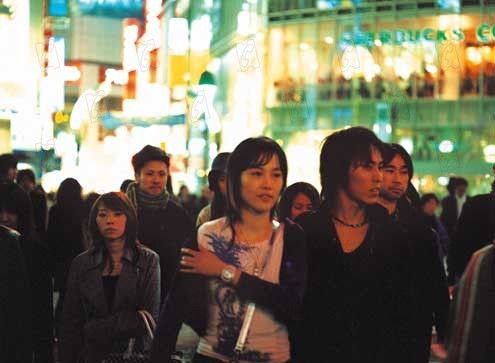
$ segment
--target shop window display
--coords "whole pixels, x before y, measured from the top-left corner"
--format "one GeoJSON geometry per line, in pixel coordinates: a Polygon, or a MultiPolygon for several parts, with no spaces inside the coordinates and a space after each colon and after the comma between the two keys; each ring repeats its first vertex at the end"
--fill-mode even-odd
{"type": "Polygon", "coordinates": [[[495,96],[495,39],[491,38],[492,25],[484,16],[466,14],[402,19],[392,21],[380,20],[370,23],[354,19],[347,22],[324,20],[301,24],[293,24],[282,29],[286,54],[270,60],[275,64],[286,63],[285,70],[271,85],[276,91],[278,104],[286,102],[302,102],[306,100],[335,101],[354,99],[385,99],[394,97],[398,90],[409,98],[451,100],[461,97],[486,96],[495,96]],[[290,60],[294,54],[296,60],[290,60]]]}

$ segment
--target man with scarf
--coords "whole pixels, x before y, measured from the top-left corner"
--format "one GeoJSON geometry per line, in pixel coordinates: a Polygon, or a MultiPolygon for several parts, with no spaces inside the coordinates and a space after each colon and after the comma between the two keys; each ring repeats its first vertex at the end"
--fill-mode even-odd
{"type": "Polygon", "coordinates": [[[193,222],[185,210],[173,201],[166,190],[166,186],[169,175],[170,159],[164,151],[148,144],[131,158],[135,174],[135,182],[130,183],[127,189],[127,195],[136,209],[138,217],[138,238],[141,243],[158,253],[160,258],[161,278],[161,303],[166,296],[179,262],[181,246],[192,234],[194,230],[193,222]]]}

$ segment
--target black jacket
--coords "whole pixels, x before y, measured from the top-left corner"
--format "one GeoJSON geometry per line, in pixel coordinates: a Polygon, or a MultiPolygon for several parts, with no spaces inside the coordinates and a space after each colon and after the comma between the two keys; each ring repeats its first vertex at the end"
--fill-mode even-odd
{"type": "Polygon", "coordinates": [[[28,276],[19,243],[20,234],[6,227],[0,225],[0,337],[0,362],[11,363],[30,363],[32,350],[31,339],[31,294],[28,276]]]}
{"type": "Polygon", "coordinates": [[[36,230],[42,239],[44,239],[46,231],[47,223],[47,201],[46,196],[44,192],[41,187],[37,187],[29,193],[30,198],[33,209],[34,222],[36,227],[36,230]]]}
{"type": "Polygon", "coordinates": [[[407,249],[404,235],[388,215],[385,209],[379,206],[370,206],[368,210],[370,225],[366,242],[369,247],[369,276],[359,276],[364,282],[357,287],[353,284],[356,279],[349,279],[352,274],[330,218],[329,212],[319,211],[296,219],[306,232],[308,244],[308,280],[303,309],[303,320],[297,332],[296,343],[296,355],[299,362],[361,362],[374,363],[395,362],[398,356],[407,355],[410,330],[407,317],[411,303],[407,287],[409,279],[409,265],[407,249]]]}
{"type": "Polygon", "coordinates": [[[438,250],[438,236],[424,221],[421,215],[404,200],[400,200],[397,207],[395,218],[399,226],[408,237],[408,249],[412,265],[410,287],[412,303],[410,315],[412,332],[411,351],[412,363],[428,363],[430,354],[431,334],[432,325],[435,325],[440,341],[445,337],[449,311],[449,294],[443,264],[439,257],[438,250]]]}
{"type": "MultiPolygon", "coordinates": [[[[291,328],[300,317],[300,310],[306,282],[306,249],[304,233],[295,223],[285,223],[284,246],[280,271],[280,284],[276,285],[243,272],[236,287],[241,298],[249,299],[257,304],[269,309],[277,320],[285,324],[289,330],[289,339],[292,334],[291,328]]],[[[183,323],[188,324],[200,337],[205,334],[208,316],[208,277],[195,274],[178,273],[171,290],[162,309],[153,345],[151,362],[156,363],[170,362],[169,358],[175,347],[178,333],[183,323]]],[[[197,241],[195,237],[187,247],[198,250],[197,241]]]]}
{"type": "Polygon", "coordinates": [[[477,250],[491,243],[495,235],[495,198],[493,194],[484,194],[473,197],[466,201],[459,219],[456,232],[449,248],[447,261],[448,265],[448,281],[450,285],[455,285],[462,275],[473,253],[477,250]]]}
{"type": "Polygon", "coordinates": [[[41,362],[51,357],[53,337],[53,303],[52,270],[51,257],[48,246],[38,237],[37,233],[33,229],[30,236],[26,235],[22,235],[20,239],[20,243],[26,266],[30,287],[31,301],[36,302],[32,307],[32,336],[33,348],[35,356],[35,362],[41,362]]]}
{"type": "MultiPolygon", "coordinates": [[[[442,211],[440,217],[441,222],[443,223],[446,228],[450,238],[452,239],[456,231],[458,220],[458,214],[457,201],[455,195],[451,195],[444,198],[441,203],[442,205],[442,211]]],[[[470,198],[466,197],[466,203],[470,198]]],[[[464,203],[463,210],[465,206],[464,203]]]]}
{"type": "Polygon", "coordinates": [[[138,207],[138,238],[141,243],[155,251],[160,256],[161,280],[161,301],[163,301],[168,291],[180,257],[180,249],[187,239],[191,237],[194,231],[194,226],[192,221],[186,211],[173,201],[169,200],[165,209],[151,209],[138,207]]]}
{"type": "Polygon", "coordinates": [[[71,263],[75,257],[84,251],[82,239],[82,206],[73,210],[68,210],[59,204],[55,204],[50,210],[49,214],[49,218],[46,236],[46,241],[50,247],[53,261],[54,275],[54,287],[55,291],[66,289],[66,283],[71,263]]]}
{"type": "Polygon", "coordinates": [[[137,311],[146,310],[152,314],[156,320],[159,312],[160,280],[158,257],[154,252],[139,245],[136,256],[131,250],[127,250],[124,256],[122,270],[117,283],[113,305],[109,307],[104,293],[102,279],[103,260],[102,253],[91,249],[76,257],[71,265],[61,323],[59,352],[61,363],[74,363],[78,362],[93,363],[100,363],[106,354],[126,348],[129,338],[146,336],[147,332],[145,325],[137,311]]]}

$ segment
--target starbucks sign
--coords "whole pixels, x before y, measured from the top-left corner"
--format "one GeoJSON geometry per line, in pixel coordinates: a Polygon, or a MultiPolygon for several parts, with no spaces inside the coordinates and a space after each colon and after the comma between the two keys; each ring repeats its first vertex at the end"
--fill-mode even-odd
{"type": "MultiPolygon", "coordinates": [[[[443,30],[428,27],[421,29],[406,29],[384,30],[376,32],[368,32],[344,33],[342,37],[342,43],[369,46],[373,46],[378,41],[385,45],[399,45],[406,42],[413,43],[423,41],[443,42],[448,41],[460,42],[464,40],[465,36],[462,29],[455,29],[443,30]]],[[[491,25],[484,23],[476,27],[476,35],[478,42],[487,43],[495,41],[495,25],[491,25]]]]}

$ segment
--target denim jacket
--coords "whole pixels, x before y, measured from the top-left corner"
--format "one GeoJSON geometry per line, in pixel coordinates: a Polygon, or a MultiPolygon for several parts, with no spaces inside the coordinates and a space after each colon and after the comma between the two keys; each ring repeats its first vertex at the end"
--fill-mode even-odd
{"type": "MultiPolygon", "coordinates": [[[[65,363],[73,363],[78,362],[93,363],[100,362],[108,353],[121,350],[131,337],[143,337],[148,334],[144,323],[137,310],[148,310],[157,321],[159,311],[160,291],[160,270],[158,254],[140,244],[137,248],[137,254],[126,248],[122,261],[123,265],[116,287],[113,306],[109,307],[104,293],[102,280],[103,258],[102,253],[91,249],[77,256],[72,262],[67,285],[67,291],[63,309],[60,336],[60,362],[65,363]]],[[[150,344],[143,339],[142,347],[150,344]]]]}

